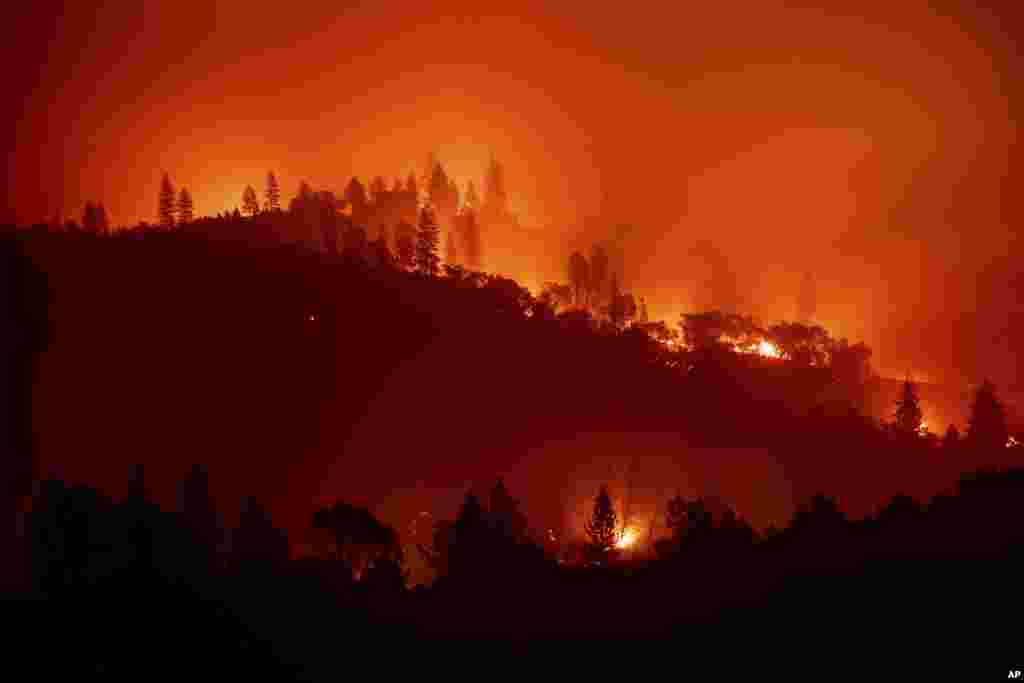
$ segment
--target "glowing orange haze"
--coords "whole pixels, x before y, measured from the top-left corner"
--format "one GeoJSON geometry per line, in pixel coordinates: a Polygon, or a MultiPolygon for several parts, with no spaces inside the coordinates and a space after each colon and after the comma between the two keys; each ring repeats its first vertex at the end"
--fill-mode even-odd
{"type": "Polygon", "coordinates": [[[631,13],[616,5],[557,3],[374,3],[356,8],[325,1],[293,6],[239,2],[185,2],[95,8],[31,6],[32,17],[15,17],[17,64],[40,62],[13,85],[24,101],[8,188],[19,219],[31,222],[58,210],[77,215],[86,198],[103,198],[116,223],[152,220],[161,170],[192,190],[200,214],[234,208],[246,183],[261,187],[267,168],[277,169],[288,199],[301,179],[339,192],[350,175],[403,177],[434,148],[460,183],[478,178],[491,151],[505,162],[513,207],[536,233],[519,253],[491,253],[487,265],[535,285],[562,275],[566,254],[610,235],[613,221],[636,226],[627,243],[626,284],[647,297],[652,316],[673,320],[698,302],[705,264],[688,252],[697,239],[710,238],[726,256],[751,312],[769,319],[794,317],[800,272],[809,268],[819,275],[819,320],[838,335],[864,339],[876,349],[876,364],[887,374],[925,379],[1016,375],[1013,345],[990,330],[1017,301],[1000,283],[977,280],[978,271],[998,272],[1013,249],[1011,223],[1019,214],[1020,177],[1009,161],[1020,109],[1012,17],[977,11],[967,2],[932,11],[926,2],[830,3],[830,10],[792,8],[776,2],[662,3],[631,13]]]}

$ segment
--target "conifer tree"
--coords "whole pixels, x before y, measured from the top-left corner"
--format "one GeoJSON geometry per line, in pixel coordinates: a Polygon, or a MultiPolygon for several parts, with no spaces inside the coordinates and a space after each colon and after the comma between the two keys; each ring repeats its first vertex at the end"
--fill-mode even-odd
{"type": "Polygon", "coordinates": [[[176,201],[176,196],[175,191],[168,174],[166,172],[162,178],[159,196],[158,209],[158,217],[159,223],[162,227],[167,228],[173,227],[175,223],[176,201]]]}
{"type": "Polygon", "coordinates": [[[92,201],[86,201],[83,211],[82,222],[82,227],[84,231],[91,233],[99,233],[98,224],[97,208],[92,201]]]}
{"type": "Polygon", "coordinates": [[[182,187],[178,196],[177,207],[178,223],[190,223],[193,219],[193,201],[190,192],[186,187],[182,187]]]}
{"type": "Polygon", "coordinates": [[[259,206],[255,190],[251,185],[247,185],[243,192],[242,199],[242,212],[249,216],[255,216],[259,211],[259,206]]]}
{"type": "Polygon", "coordinates": [[[198,555],[208,563],[212,560],[223,540],[223,534],[210,491],[208,472],[204,466],[197,464],[190,469],[181,485],[179,503],[181,519],[185,528],[189,533],[198,555]]]}
{"type": "Polygon", "coordinates": [[[104,205],[101,201],[96,207],[98,226],[99,233],[108,234],[110,230],[110,224],[108,215],[104,205]]]}
{"type": "Polygon", "coordinates": [[[280,210],[280,187],[277,179],[273,171],[269,171],[267,177],[267,184],[265,192],[266,208],[271,211],[276,211],[280,210]]]}
{"type": "Polygon", "coordinates": [[[488,540],[489,530],[484,510],[479,499],[470,491],[465,498],[453,527],[454,543],[448,546],[447,569],[450,574],[459,575],[463,580],[472,581],[480,577],[479,569],[491,559],[488,540]]]}
{"type": "Polygon", "coordinates": [[[596,556],[606,553],[614,548],[619,539],[618,519],[606,486],[602,485],[596,498],[590,520],[585,523],[585,531],[589,540],[587,544],[588,550],[596,556]]]}
{"type": "Polygon", "coordinates": [[[901,396],[897,403],[897,407],[894,417],[893,427],[899,433],[906,435],[918,435],[922,426],[923,414],[920,407],[920,403],[915,384],[908,379],[903,384],[901,396]]]}
{"type": "Polygon", "coordinates": [[[1004,408],[996,396],[994,386],[987,378],[979,388],[972,403],[967,439],[972,446],[985,449],[995,449],[1005,447],[1009,439],[1009,435],[1004,408]]]}
{"type": "Polygon", "coordinates": [[[489,507],[489,517],[492,528],[500,538],[517,542],[521,541],[525,537],[526,529],[526,518],[519,509],[519,501],[512,497],[504,483],[503,479],[499,479],[490,494],[489,507]]]}
{"type": "Polygon", "coordinates": [[[439,243],[439,229],[432,208],[428,206],[421,209],[416,246],[416,265],[418,272],[424,275],[436,276],[440,268],[440,259],[438,255],[439,243]]]}

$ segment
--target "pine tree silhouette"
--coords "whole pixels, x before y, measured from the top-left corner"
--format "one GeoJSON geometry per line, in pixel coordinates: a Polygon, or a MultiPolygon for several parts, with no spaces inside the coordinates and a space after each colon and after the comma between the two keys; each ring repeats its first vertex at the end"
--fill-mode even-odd
{"type": "Polygon", "coordinates": [[[430,276],[436,276],[440,268],[440,260],[438,255],[439,241],[439,230],[432,207],[427,206],[420,211],[419,227],[417,232],[416,253],[416,266],[419,273],[430,276]]]}
{"type": "Polygon", "coordinates": [[[909,436],[918,435],[922,426],[923,416],[915,384],[908,379],[903,384],[901,396],[897,403],[893,426],[897,432],[909,436]]]}
{"type": "Polygon", "coordinates": [[[609,495],[606,485],[602,485],[596,498],[590,520],[584,523],[585,532],[588,538],[587,547],[588,553],[595,558],[601,558],[614,549],[619,539],[618,518],[609,495]]]}
{"type": "Polygon", "coordinates": [[[162,180],[159,194],[158,209],[158,220],[160,225],[165,228],[169,228],[173,227],[175,223],[176,203],[176,194],[168,174],[164,173],[162,180]]]}
{"type": "Polygon", "coordinates": [[[280,202],[280,187],[274,171],[268,171],[265,193],[265,200],[267,209],[271,211],[279,211],[281,207],[280,202]]]}
{"type": "Polygon", "coordinates": [[[193,218],[193,201],[190,192],[186,187],[182,187],[178,195],[177,206],[178,223],[184,224],[192,222],[193,218]]]}
{"type": "Polygon", "coordinates": [[[95,234],[99,232],[99,219],[96,207],[92,201],[86,201],[83,211],[82,223],[82,227],[84,231],[95,234]]]}
{"type": "Polygon", "coordinates": [[[109,218],[104,205],[101,201],[96,207],[98,226],[99,233],[108,234],[110,230],[109,218]]]}
{"type": "Polygon", "coordinates": [[[255,216],[259,211],[259,206],[255,190],[251,185],[247,185],[243,192],[242,199],[242,210],[246,215],[255,216]]]}
{"type": "Polygon", "coordinates": [[[1005,447],[1009,439],[1009,435],[1004,408],[996,396],[994,386],[987,378],[979,388],[972,403],[967,439],[975,447],[986,449],[996,449],[1005,447]]]}

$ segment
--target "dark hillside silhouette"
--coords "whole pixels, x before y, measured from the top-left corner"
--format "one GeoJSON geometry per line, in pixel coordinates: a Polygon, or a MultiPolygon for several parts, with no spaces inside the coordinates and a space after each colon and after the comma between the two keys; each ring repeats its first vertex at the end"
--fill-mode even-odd
{"type": "MultiPolygon", "coordinates": [[[[283,240],[298,220],[284,211],[196,220],[173,229],[140,228],[111,235],[19,230],[11,241],[17,284],[36,295],[13,315],[29,323],[10,358],[35,358],[36,379],[22,374],[41,461],[29,470],[31,447],[20,450],[24,474],[8,495],[37,480],[21,542],[32,564],[25,590],[55,618],[78,605],[100,611],[142,656],[155,650],[131,625],[148,622],[138,595],[170,615],[161,630],[191,623],[191,652],[235,659],[258,671],[320,678],[338,670],[330,633],[348,627],[370,639],[608,637],[610,624],[628,623],[630,637],[668,637],[683,627],[769,624],[773,615],[814,609],[823,599],[859,619],[899,603],[902,616],[928,628],[942,608],[971,619],[987,613],[968,589],[983,575],[985,601],[1007,591],[1024,544],[1020,531],[1021,459],[994,386],[980,389],[967,437],[923,437],[916,388],[907,382],[891,429],[860,411],[871,389],[870,350],[800,323],[764,328],[751,317],[713,311],[685,316],[680,331],[591,311],[624,296],[611,274],[606,289],[595,284],[590,266],[564,311],[506,278],[449,264],[433,275],[432,236],[421,231],[413,263],[391,261],[385,238],[370,249],[363,230],[322,209],[332,198],[309,191],[306,199],[326,226],[339,228],[339,250],[283,240]],[[722,453],[703,464],[713,479],[726,476],[729,449],[755,449],[784,473],[785,483],[752,481],[748,500],[734,491],[663,494],[640,516],[617,483],[589,492],[589,516],[578,530],[554,523],[565,487],[540,477],[514,492],[499,473],[512,470],[529,449],[611,431],[633,437],[671,432],[684,444],[675,461],[685,474],[697,474],[691,449],[722,453]],[[430,543],[407,544],[393,510],[376,502],[421,483],[486,481],[429,532],[430,543]],[[771,526],[747,513],[755,497],[783,497],[792,514],[771,526]],[[941,606],[914,575],[927,562],[929,582],[946,586],[941,606]],[[411,562],[424,562],[435,579],[430,585],[412,585],[411,562]],[[300,557],[297,538],[320,538],[300,557]]],[[[571,473],[585,464],[557,454],[547,470],[571,473]]],[[[124,665],[107,645],[88,642],[110,666],[124,665]]],[[[638,451],[637,472],[649,465],[638,451]]]]}

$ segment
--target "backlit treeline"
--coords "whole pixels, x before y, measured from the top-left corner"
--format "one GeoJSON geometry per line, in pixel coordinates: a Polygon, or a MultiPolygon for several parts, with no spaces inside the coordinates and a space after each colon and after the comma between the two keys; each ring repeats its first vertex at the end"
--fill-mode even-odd
{"type": "MultiPolygon", "coordinates": [[[[265,223],[275,223],[282,238],[298,241],[328,253],[337,253],[339,245],[360,249],[364,242],[378,252],[385,245],[400,266],[437,274],[442,263],[480,270],[483,258],[482,231],[507,229],[518,225],[517,218],[509,211],[503,166],[493,158],[486,171],[482,199],[471,179],[463,192],[445,170],[443,164],[432,154],[423,173],[419,177],[412,171],[404,180],[396,177],[391,183],[378,175],[366,185],[357,177],[352,177],[339,195],[328,189],[316,189],[302,180],[285,213],[282,209],[280,184],[273,171],[268,172],[261,202],[256,189],[250,184],[243,189],[238,208],[215,217],[220,220],[238,220],[247,218],[265,223]]],[[[156,224],[165,230],[195,221],[191,197],[185,187],[177,197],[169,176],[165,174],[161,183],[156,224]]]]}

